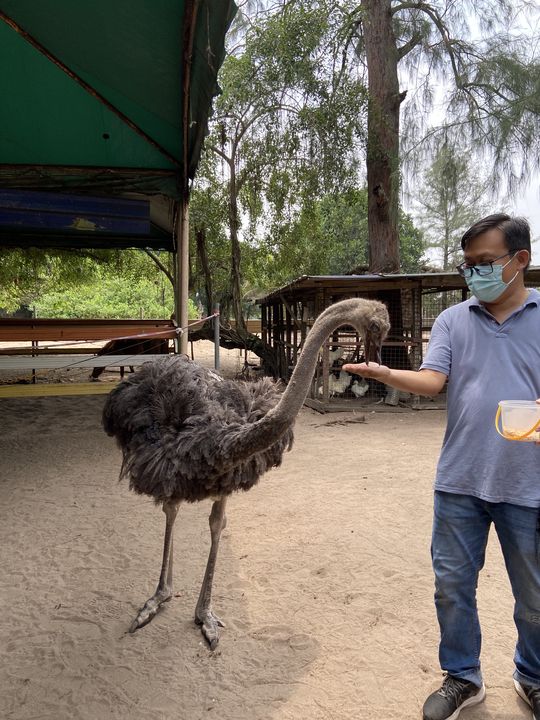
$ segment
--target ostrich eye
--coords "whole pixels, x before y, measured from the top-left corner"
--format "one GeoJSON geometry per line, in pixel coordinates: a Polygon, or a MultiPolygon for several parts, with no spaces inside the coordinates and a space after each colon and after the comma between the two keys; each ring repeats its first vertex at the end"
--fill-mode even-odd
{"type": "Polygon", "coordinates": [[[379,323],[375,321],[371,321],[368,328],[370,332],[376,333],[380,332],[380,327],[379,323]]]}

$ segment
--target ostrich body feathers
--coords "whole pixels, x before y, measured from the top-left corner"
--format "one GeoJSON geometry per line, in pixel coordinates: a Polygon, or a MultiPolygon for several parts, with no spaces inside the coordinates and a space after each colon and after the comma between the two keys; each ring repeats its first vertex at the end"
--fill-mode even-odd
{"type": "Polygon", "coordinates": [[[108,435],[115,436],[124,454],[120,478],[128,477],[132,491],[153,497],[157,503],[167,500],[192,502],[250,489],[267,470],[280,465],[283,453],[293,446],[292,422],[280,428],[265,427],[264,419],[269,411],[277,405],[281,394],[274,382],[266,377],[255,383],[227,380],[182,356],[169,356],[144,364],[137,373],[120,383],[108,396],[103,413],[103,426],[108,435]],[[249,453],[249,434],[268,433],[269,445],[262,451],[257,447],[249,453]],[[240,440],[244,449],[240,458],[234,451],[240,440]]]}

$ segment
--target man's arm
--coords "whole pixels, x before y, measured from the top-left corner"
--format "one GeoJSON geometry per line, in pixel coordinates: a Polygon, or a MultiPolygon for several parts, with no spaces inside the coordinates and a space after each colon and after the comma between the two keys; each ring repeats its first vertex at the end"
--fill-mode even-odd
{"type": "Polygon", "coordinates": [[[431,369],[424,369],[417,371],[392,369],[372,362],[368,365],[364,363],[356,364],[346,364],[341,367],[344,371],[377,380],[390,386],[414,394],[429,396],[436,396],[443,388],[448,375],[431,369]]]}

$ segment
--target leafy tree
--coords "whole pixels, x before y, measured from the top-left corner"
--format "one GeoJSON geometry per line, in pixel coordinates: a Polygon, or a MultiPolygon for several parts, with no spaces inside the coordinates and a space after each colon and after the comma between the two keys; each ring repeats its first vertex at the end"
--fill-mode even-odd
{"type": "Polygon", "coordinates": [[[129,280],[124,277],[115,277],[105,272],[98,272],[93,281],[80,284],[61,290],[52,290],[41,296],[36,303],[36,314],[40,317],[89,318],[154,318],[169,317],[174,306],[172,288],[169,283],[162,283],[158,277],[154,278],[143,276],[129,280]]]}
{"type": "Polygon", "coordinates": [[[444,142],[438,149],[431,167],[425,172],[423,184],[415,198],[420,211],[420,223],[424,230],[428,247],[439,250],[443,271],[452,269],[461,253],[461,238],[466,229],[476,220],[486,214],[487,210],[483,202],[489,185],[489,180],[481,177],[477,162],[471,160],[471,153],[460,151],[448,142],[444,142]]]}
{"type": "Polygon", "coordinates": [[[36,308],[36,314],[41,317],[141,317],[169,317],[173,309],[171,261],[167,253],[150,252],[146,253],[137,250],[91,251],[74,251],[60,250],[56,251],[5,249],[0,252],[0,306],[11,312],[23,303],[36,308]]]}
{"type": "Polygon", "coordinates": [[[2,248],[0,252],[0,305],[8,311],[14,311],[20,304],[34,305],[42,295],[57,287],[64,289],[79,284],[83,278],[92,276],[99,263],[105,261],[102,253],[63,251],[45,251],[32,248],[26,250],[2,248]]]}
{"type": "MultiPolygon", "coordinates": [[[[523,7],[537,13],[532,3],[506,0],[481,0],[458,2],[454,0],[349,0],[339,3],[308,0],[291,0],[268,7],[257,2],[253,24],[257,26],[259,15],[274,14],[273,26],[286,25],[290,17],[299,18],[322,11],[329,19],[326,33],[308,35],[309,58],[325,50],[323,65],[334,69],[334,88],[351,78],[360,84],[365,71],[369,94],[367,109],[367,145],[364,149],[366,110],[365,100],[358,103],[362,131],[354,138],[356,158],[365,150],[369,205],[369,265],[375,271],[399,271],[399,186],[404,157],[400,141],[408,161],[419,154],[413,150],[429,149],[428,138],[435,138],[442,132],[452,139],[467,136],[472,144],[497,164],[491,177],[494,183],[501,179],[514,186],[538,160],[540,93],[538,66],[530,57],[533,46],[519,24],[523,7]],[[442,86],[448,89],[444,104],[444,120],[440,127],[425,128],[434,95],[442,86]]],[[[268,42],[275,50],[276,61],[269,64],[286,76],[279,59],[282,52],[288,64],[296,65],[298,43],[288,41],[283,47],[275,43],[275,35],[268,33],[268,42]]],[[[283,214],[299,208],[286,202],[288,185],[281,180],[274,185],[283,191],[283,214]]],[[[314,198],[309,181],[299,183],[306,189],[304,199],[314,198]]],[[[330,189],[324,188],[320,195],[328,193],[330,189]]]]}
{"type": "MultiPolygon", "coordinates": [[[[282,232],[277,235],[269,234],[260,252],[252,256],[254,266],[245,272],[255,277],[264,278],[267,287],[280,286],[303,274],[341,274],[351,271],[366,272],[368,264],[368,226],[367,211],[368,201],[367,188],[349,190],[341,194],[327,195],[305,207],[294,222],[282,228],[282,232]]],[[[424,263],[424,240],[421,231],[415,227],[411,217],[400,210],[399,232],[402,251],[402,272],[419,272],[424,263]]]]}
{"type": "Polygon", "coordinates": [[[232,296],[231,292],[230,271],[231,259],[230,244],[227,231],[227,203],[226,186],[221,177],[213,156],[203,152],[198,180],[191,195],[190,206],[190,238],[191,242],[190,253],[191,260],[190,285],[191,294],[196,296],[203,305],[207,314],[211,314],[216,302],[220,302],[222,315],[228,316],[232,296]]]}
{"type": "Polygon", "coordinates": [[[328,2],[314,3],[287,3],[281,12],[264,16],[260,22],[250,25],[245,33],[243,46],[228,57],[223,65],[220,81],[224,91],[217,103],[212,132],[207,146],[218,160],[212,167],[210,160],[206,165],[207,174],[200,176],[203,189],[213,187],[220,172],[224,177],[228,232],[231,252],[230,275],[232,312],[239,326],[243,327],[242,308],[242,246],[255,247],[261,221],[275,233],[285,224],[292,221],[306,201],[350,182],[356,175],[358,139],[363,131],[364,88],[352,72],[342,77],[332,59],[338,52],[337,30],[328,2]],[[334,51],[327,53],[333,43],[334,51]]]}
{"type": "Polygon", "coordinates": [[[369,205],[370,265],[373,270],[396,271],[399,267],[399,250],[397,226],[400,165],[400,112],[409,88],[403,89],[408,79],[414,89],[408,105],[407,130],[416,140],[424,135],[418,121],[432,100],[435,83],[446,83],[450,88],[444,127],[481,139],[484,146],[489,144],[511,180],[516,176],[514,169],[516,148],[523,151],[520,178],[524,177],[530,150],[538,147],[540,97],[537,68],[528,58],[524,37],[512,34],[512,22],[518,8],[531,7],[529,3],[504,0],[477,0],[473,2],[450,0],[363,0],[348,5],[350,12],[345,29],[346,36],[345,47],[353,45],[367,68],[369,93],[367,172],[369,205]],[[472,25],[478,26],[480,33],[477,40],[472,40],[472,25]]]}
{"type": "Polygon", "coordinates": [[[422,229],[416,226],[411,215],[400,210],[399,217],[400,258],[401,266],[401,272],[408,273],[417,273],[424,271],[426,260],[425,254],[426,246],[425,237],[422,229]]]}

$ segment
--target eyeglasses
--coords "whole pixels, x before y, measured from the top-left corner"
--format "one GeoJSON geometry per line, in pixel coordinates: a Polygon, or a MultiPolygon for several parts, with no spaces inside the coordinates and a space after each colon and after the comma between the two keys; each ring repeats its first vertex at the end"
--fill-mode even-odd
{"type": "Polygon", "coordinates": [[[496,261],[501,259],[510,255],[514,256],[519,251],[515,251],[512,253],[508,252],[496,258],[492,261],[488,261],[478,265],[471,265],[465,262],[462,263],[456,267],[457,272],[463,277],[468,278],[472,277],[474,271],[480,276],[484,276],[493,273],[493,266],[496,261]]]}

